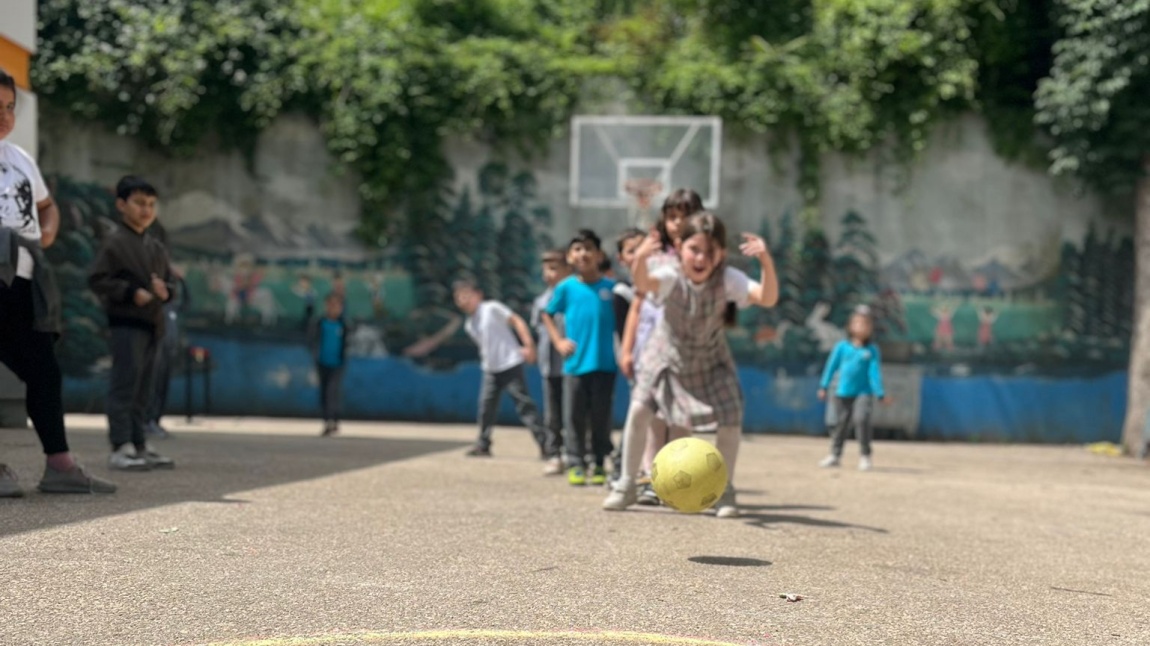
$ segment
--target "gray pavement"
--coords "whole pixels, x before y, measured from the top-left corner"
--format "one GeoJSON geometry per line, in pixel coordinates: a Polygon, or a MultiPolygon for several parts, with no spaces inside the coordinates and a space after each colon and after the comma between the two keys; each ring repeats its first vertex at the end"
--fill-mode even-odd
{"type": "MultiPolygon", "coordinates": [[[[877,442],[873,473],[855,471],[857,444],[849,445],[844,469],[817,470],[825,439],[752,435],[744,444],[736,477],[746,517],[736,520],[680,515],[661,509],[609,514],[598,509],[605,491],[544,478],[529,436],[521,429],[498,429],[491,461],[461,456],[474,431],[466,426],[348,423],[341,438],[321,439],[314,421],[215,418],[194,426],[170,425],[177,436],[158,445],[179,462],[175,472],[115,473],[121,492],[109,497],[31,495],[21,500],[0,500],[0,645],[264,644],[687,644],[838,645],[871,644],[1150,644],[1150,468],[1134,461],[1096,456],[1082,448],[877,442]],[[788,591],[807,597],[793,604],[777,597],[788,591]]],[[[0,431],[0,454],[33,490],[42,467],[32,431],[0,431]]],[[[72,443],[94,472],[107,476],[102,417],[70,417],[72,443]]]]}

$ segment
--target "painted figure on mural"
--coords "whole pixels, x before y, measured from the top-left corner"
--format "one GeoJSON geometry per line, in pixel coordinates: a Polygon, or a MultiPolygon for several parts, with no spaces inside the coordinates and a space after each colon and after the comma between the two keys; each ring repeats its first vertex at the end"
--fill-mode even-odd
{"type": "Polygon", "coordinates": [[[955,307],[949,303],[944,302],[936,305],[931,310],[932,315],[936,318],[937,322],[934,335],[933,346],[934,350],[954,350],[954,337],[953,318],[955,311],[955,307]]]}
{"type": "Polygon", "coordinates": [[[831,305],[824,302],[818,302],[806,320],[806,327],[810,329],[818,343],[819,351],[823,353],[830,352],[844,336],[843,331],[825,319],[831,311],[831,305]]]}
{"type": "Polygon", "coordinates": [[[386,300],[386,289],[383,273],[375,273],[368,284],[371,290],[372,306],[373,314],[376,319],[381,319],[385,316],[386,312],[385,304],[386,300]]]}
{"type": "Polygon", "coordinates": [[[309,276],[301,273],[298,277],[297,282],[291,290],[304,301],[303,325],[306,330],[315,315],[315,308],[317,293],[313,285],[309,276]]]}
{"type": "Polygon", "coordinates": [[[986,348],[993,343],[993,326],[998,317],[997,313],[991,306],[985,306],[978,312],[979,320],[979,327],[977,337],[978,344],[980,348],[986,348]]]}

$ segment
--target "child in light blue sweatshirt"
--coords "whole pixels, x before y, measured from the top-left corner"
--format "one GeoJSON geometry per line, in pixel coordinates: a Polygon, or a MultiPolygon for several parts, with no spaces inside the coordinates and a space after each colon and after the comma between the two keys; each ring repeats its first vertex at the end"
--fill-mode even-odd
{"type": "Polygon", "coordinates": [[[836,422],[833,427],[831,453],[819,463],[821,467],[835,467],[839,466],[848,429],[853,427],[860,443],[859,469],[865,471],[872,468],[871,449],[872,432],[870,418],[874,399],[885,401],[881,372],[881,359],[878,347],[872,342],[873,324],[869,308],[861,305],[852,313],[847,326],[847,339],[838,343],[828,359],[822,377],[818,394],[820,400],[826,400],[827,390],[837,373],[839,377],[834,399],[829,405],[833,406],[836,422]]]}

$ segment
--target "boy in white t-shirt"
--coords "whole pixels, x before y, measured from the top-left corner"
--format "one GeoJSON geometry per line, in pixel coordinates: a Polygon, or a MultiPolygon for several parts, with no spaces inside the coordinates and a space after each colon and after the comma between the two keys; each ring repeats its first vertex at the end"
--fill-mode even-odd
{"type": "Polygon", "coordinates": [[[472,457],[490,457],[491,435],[502,394],[505,390],[512,398],[521,421],[530,430],[540,449],[542,457],[546,458],[545,433],[539,422],[537,409],[527,390],[524,374],[524,363],[534,362],[536,358],[535,344],[526,321],[501,302],[484,300],[482,291],[471,281],[457,281],[453,286],[455,304],[468,316],[464,326],[465,331],[478,344],[483,374],[478,415],[480,429],[476,444],[466,454],[472,457]]]}

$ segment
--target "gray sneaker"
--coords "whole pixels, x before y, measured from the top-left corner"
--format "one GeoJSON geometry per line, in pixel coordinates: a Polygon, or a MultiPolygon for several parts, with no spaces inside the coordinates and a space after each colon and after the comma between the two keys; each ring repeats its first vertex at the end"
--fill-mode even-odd
{"type": "Polygon", "coordinates": [[[127,471],[146,471],[151,470],[151,466],[147,460],[138,456],[135,448],[129,444],[125,444],[109,455],[108,464],[109,468],[127,471]]]}
{"type": "Polygon", "coordinates": [[[621,478],[611,490],[611,492],[602,504],[602,509],[610,511],[621,511],[636,503],[638,499],[637,489],[634,483],[621,478]]]}
{"type": "Polygon", "coordinates": [[[6,465],[0,463],[0,498],[18,498],[24,496],[24,491],[19,485],[16,474],[6,465]]]}
{"type": "Polygon", "coordinates": [[[82,466],[78,464],[66,471],[58,471],[47,466],[38,488],[42,493],[56,493],[60,494],[79,493],[114,493],[117,489],[116,485],[108,481],[91,476],[82,466]]]}
{"type": "Polygon", "coordinates": [[[143,459],[151,469],[173,469],[175,466],[174,460],[158,453],[149,445],[141,456],[137,451],[137,455],[143,459]]]}
{"type": "Polygon", "coordinates": [[[735,489],[729,484],[715,506],[717,518],[736,518],[741,515],[737,506],[735,489]]]}

